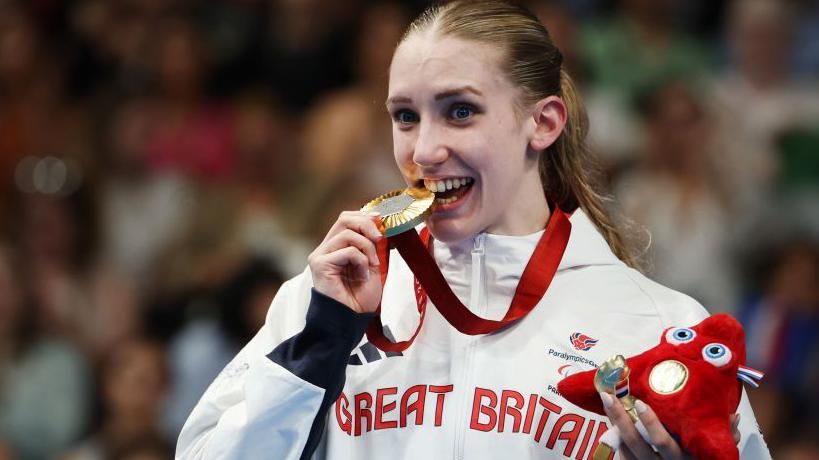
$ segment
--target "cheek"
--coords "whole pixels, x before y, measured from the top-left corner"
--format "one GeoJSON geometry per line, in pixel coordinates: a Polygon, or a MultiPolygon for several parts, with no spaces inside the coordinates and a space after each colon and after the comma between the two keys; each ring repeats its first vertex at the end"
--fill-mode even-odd
{"type": "Polygon", "coordinates": [[[413,163],[412,154],[413,151],[412,146],[412,142],[410,138],[406,133],[394,128],[393,131],[393,152],[396,162],[402,169],[408,165],[413,163]]]}

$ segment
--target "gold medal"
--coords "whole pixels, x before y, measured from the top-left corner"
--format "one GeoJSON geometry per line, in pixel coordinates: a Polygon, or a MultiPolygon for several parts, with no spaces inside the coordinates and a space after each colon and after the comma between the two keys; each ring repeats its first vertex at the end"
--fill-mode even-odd
{"type": "Polygon", "coordinates": [[[387,237],[392,237],[418,226],[431,212],[435,197],[434,193],[424,188],[406,188],[408,189],[391,191],[374,199],[360,209],[364,212],[378,212],[387,237]]]}
{"type": "Polygon", "coordinates": [[[649,376],[649,386],[656,392],[660,394],[666,395],[675,393],[681,390],[686,385],[688,378],[688,370],[686,366],[678,361],[674,360],[666,360],[653,367],[649,376]]]}
{"type": "Polygon", "coordinates": [[[609,359],[599,366],[594,378],[594,385],[598,392],[605,392],[615,396],[620,400],[626,413],[630,416],[635,423],[639,418],[636,409],[634,405],[636,400],[629,390],[629,383],[630,369],[625,359],[622,355],[617,355],[609,359]]]}
{"type": "Polygon", "coordinates": [[[616,393],[617,387],[627,380],[630,374],[630,370],[623,355],[617,355],[605,361],[599,367],[594,377],[594,386],[598,392],[605,392],[613,395],[616,393]]]}

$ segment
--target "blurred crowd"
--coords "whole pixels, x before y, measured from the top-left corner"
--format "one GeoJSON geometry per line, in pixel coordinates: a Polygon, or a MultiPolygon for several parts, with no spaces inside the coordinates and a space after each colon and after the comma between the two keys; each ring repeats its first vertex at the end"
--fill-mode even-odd
{"type": "MultiPolygon", "coordinates": [[[[373,196],[403,184],[391,155],[391,126],[383,104],[391,52],[408,23],[428,2],[348,0],[0,0],[0,459],[166,459],[189,412],[212,379],[264,322],[267,305],[283,281],[305,269],[307,256],[342,209],[356,209],[373,196]]],[[[776,459],[819,459],[819,151],[819,3],[808,0],[543,0],[529,2],[565,55],[564,64],[582,88],[592,125],[592,140],[612,197],[611,210],[620,217],[649,276],[697,299],[713,312],[726,311],[739,317],[747,330],[749,364],[768,373],[761,388],[750,392],[759,421],[776,459]]]]}

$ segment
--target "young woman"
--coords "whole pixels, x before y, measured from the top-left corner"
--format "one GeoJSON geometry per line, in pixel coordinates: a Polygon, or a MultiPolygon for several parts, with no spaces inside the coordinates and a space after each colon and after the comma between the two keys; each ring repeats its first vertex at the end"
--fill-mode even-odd
{"type": "MultiPolygon", "coordinates": [[[[681,449],[647,407],[640,418],[657,453],[643,440],[617,401],[604,398],[609,418],[583,411],[561,398],[554,387],[567,372],[592,368],[614,354],[633,355],[654,345],[667,326],[696,324],[708,314],[692,299],[653,283],[627,265],[628,256],[588,177],[590,158],[584,144],[587,123],[570,78],[561,69],[561,56],[534,15],[501,1],[455,2],[429,9],[413,23],[396,50],[391,67],[387,108],[393,118],[394,156],[408,185],[438,192],[432,215],[427,220],[434,260],[456,296],[476,316],[496,320],[506,316],[519,285],[555,272],[551,282],[526,317],[492,334],[466,336],[451,326],[434,307],[419,315],[425,297],[404,261],[394,252],[383,287],[377,247],[385,245],[374,215],[344,211],[311,256],[307,272],[283,285],[270,307],[266,325],[213,383],[191,415],[178,441],[178,458],[374,459],[589,458],[598,437],[616,425],[624,442],[619,452],[622,458],[682,458],[681,449]],[[363,336],[380,302],[384,335],[406,341],[424,321],[414,344],[402,352],[382,353],[363,336]]],[[[768,458],[745,397],[738,429],[743,458],[768,458]]]]}

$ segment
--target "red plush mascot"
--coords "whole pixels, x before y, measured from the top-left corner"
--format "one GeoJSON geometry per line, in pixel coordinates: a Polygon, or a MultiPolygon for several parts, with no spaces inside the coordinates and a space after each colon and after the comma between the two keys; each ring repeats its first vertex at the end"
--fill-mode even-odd
{"type": "Polygon", "coordinates": [[[559,383],[558,390],[569,401],[589,411],[605,414],[598,391],[607,391],[614,394],[625,403],[632,397],[642,400],[652,408],[669,432],[679,440],[682,448],[696,459],[739,459],[739,454],[731,431],[730,416],[735,413],[740,400],[743,380],[755,387],[762,374],[744,366],[746,357],[743,328],[733,317],[725,314],[717,314],[692,327],[672,327],[664,332],[658,345],[636,356],[610,360],[600,368],[571,375],[559,383]]]}

